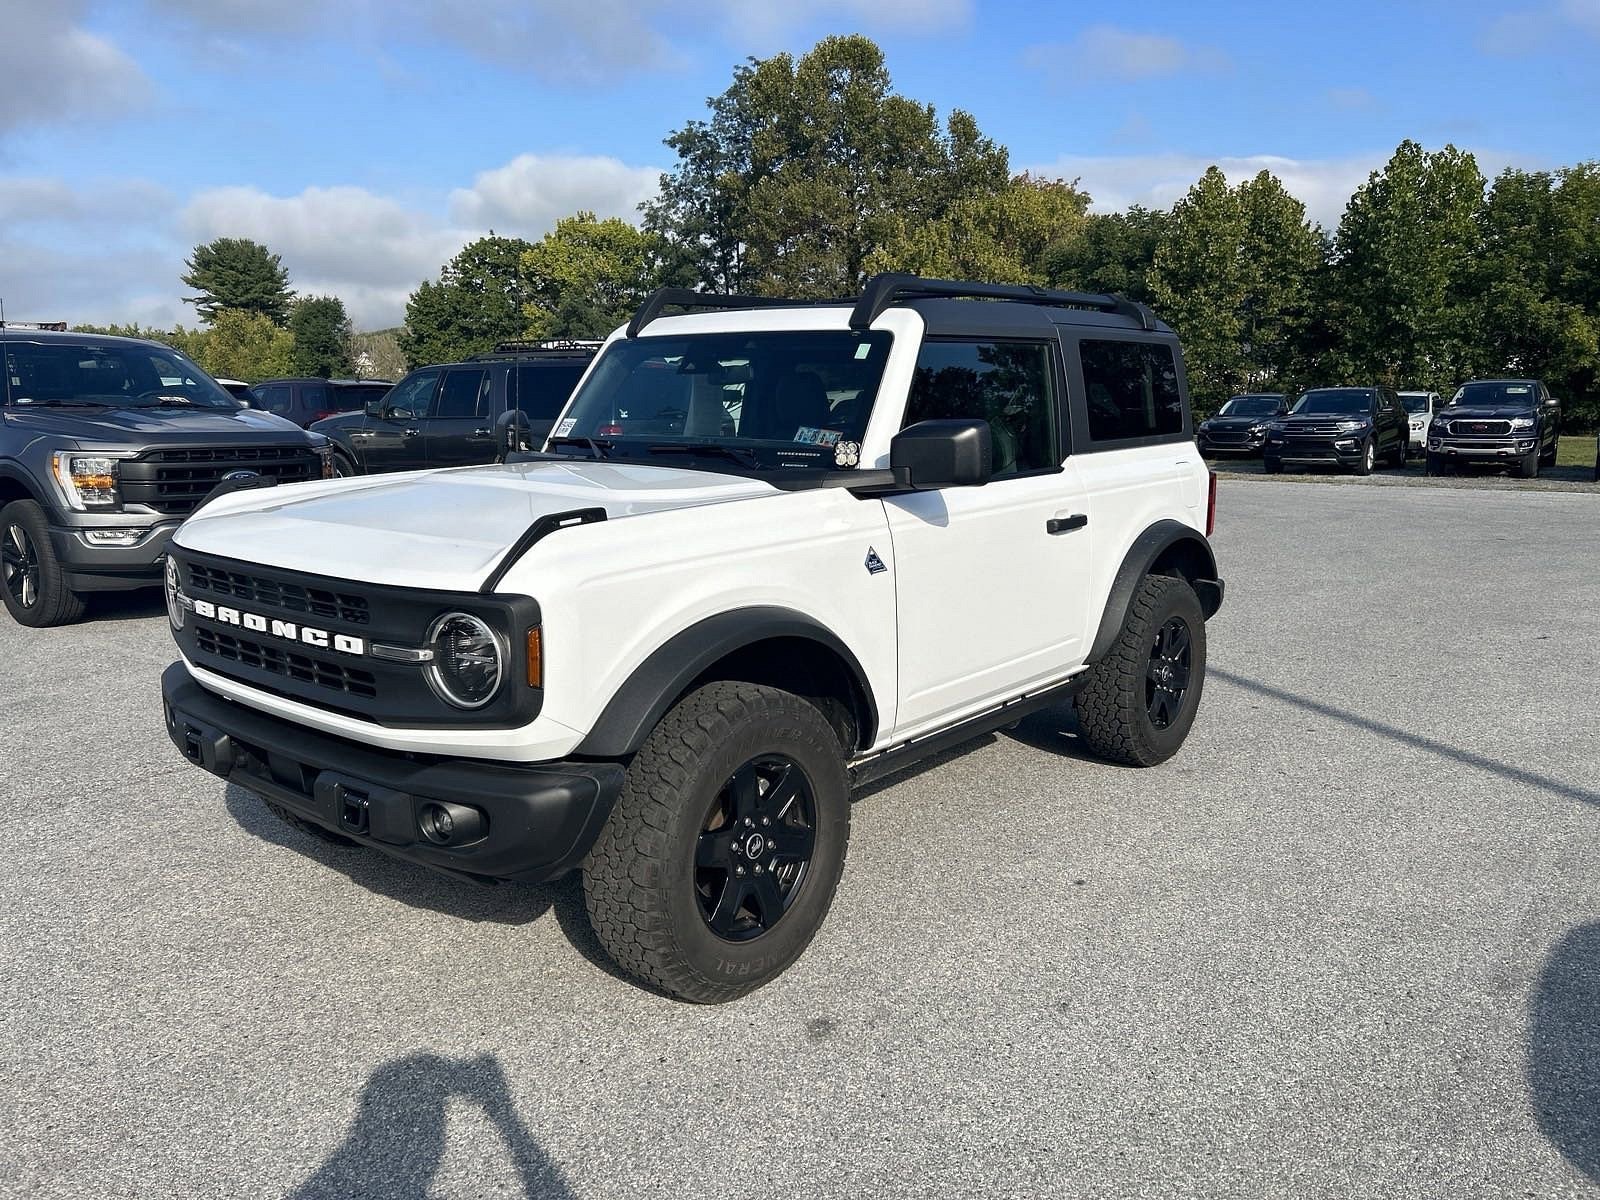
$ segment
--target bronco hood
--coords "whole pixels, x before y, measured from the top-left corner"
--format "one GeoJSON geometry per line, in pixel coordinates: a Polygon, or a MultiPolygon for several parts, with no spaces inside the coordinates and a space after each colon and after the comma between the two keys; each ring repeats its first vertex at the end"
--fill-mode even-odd
{"type": "Polygon", "coordinates": [[[208,505],[182,526],[175,539],[179,546],[201,552],[309,574],[400,586],[453,591],[475,590],[535,520],[543,516],[589,508],[604,508],[609,520],[664,510],[782,494],[764,481],[696,470],[610,461],[536,462],[351,479],[234,493],[208,505]]]}

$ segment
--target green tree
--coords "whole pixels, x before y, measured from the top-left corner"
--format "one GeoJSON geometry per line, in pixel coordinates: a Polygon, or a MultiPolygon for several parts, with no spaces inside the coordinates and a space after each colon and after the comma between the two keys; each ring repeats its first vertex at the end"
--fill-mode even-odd
{"type": "Polygon", "coordinates": [[[524,307],[531,299],[520,273],[520,260],[531,244],[524,240],[491,234],[468,244],[441,270],[438,282],[424,282],[409,298],[404,326],[398,337],[400,348],[411,367],[433,363],[457,361],[471,354],[492,350],[497,343],[522,336],[525,330],[524,307]]]}
{"type": "Polygon", "coordinates": [[[1322,239],[1308,221],[1304,204],[1289,194],[1273,174],[1264,171],[1235,189],[1244,223],[1240,254],[1244,285],[1242,332],[1247,386],[1256,390],[1284,389],[1296,362],[1311,315],[1312,280],[1322,258],[1322,239]]]}
{"type": "Polygon", "coordinates": [[[1350,362],[1367,375],[1399,387],[1431,387],[1445,392],[1472,372],[1481,355],[1477,345],[1471,287],[1480,236],[1478,219],[1484,203],[1484,180],[1472,156],[1451,146],[1432,154],[1410,140],[1403,142],[1382,171],[1373,173],[1349,201],[1336,235],[1334,305],[1350,362]]]}
{"type": "Polygon", "coordinates": [[[1170,220],[1170,212],[1133,206],[1123,213],[1087,214],[1076,236],[1055,245],[1047,252],[1045,264],[1046,281],[1054,287],[1120,294],[1149,305],[1154,299],[1148,279],[1158,247],[1170,220]]]}
{"type": "Polygon", "coordinates": [[[1245,268],[1242,251],[1248,227],[1239,194],[1229,186],[1220,168],[1211,166],[1174,207],[1169,224],[1157,248],[1150,274],[1150,286],[1157,310],[1182,336],[1191,392],[1201,407],[1210,409],[1245,386],[1250,368],[1243,346],[1250,275],[1245,268]]]}
{"type": "Polygon", "coordinates": [[[859,288],[875,255],[905,230],[947,217],[956,201],[1004,190],[1010,180],[1007,152],[982,135],[970,116],[957,110],[941,129],[933,108],[894,94],[880,47],[863,36],[828,37],[799,59],[785,53],[739,66],[729,90],[709,101],[710,119],[692,121],[666,139],[679,158],[675,169],[663,176],[658,199],[645,207],[647,229],[666,238],[672,253],[697,280],[712,289],[817,297],[847,294],[859,288]]]}
{"type": "Polygon", "coordinates": [[[292,365],[294,374],[326,378],[349,376],[353,370],[351,351],[352,328],[342,301],[332,296],[303,298],[295,303],[289,319],[289,329],[293,337],[292,365]]]}
{"type": "Polygon", "coordinates": [[[397,380],[407,371],[407,361],[399,345],[400,329],[386,329],[353,334],[351,344],[352,361],[359,378],[397,380]]]}
{"type": "Polygon", "coordinates": [[[180,281],[199,294],[184,299],[194,305],[201,318],[210,325],[222,309],[263,314],[279,327],[286,323],[292,298],[287,273],[278,256],[251,239],[223,237],[195,247],[185,265],[187,269],[180,281]]]}
{"type": "Polygon", "coordinates": [[[581,212],[561,220],[541,241],[524,251],[519,264],[527,299],[523,312],[528,334],[533,337],[601,337],[628,319],[647,293],[662,285],[666,269],[664,240],[617,217],[599,221],[593,212],[581,212]]]}
{"type": "Polygon", "coordinates": [[[990,282],[1045,284],[1048,280],[1050,255],[1055,248],[1080,236],[1090,198],[1070,182],[1021,174],[997,192],[980,191],[955,198],[942,218],[915,224],[898,218],[886,233],[886,243],[868,257],[868,270],[910,271],[928,277],[959,278],[990,282]]]}
{"type": "Polygon", "coordinates": [[[264,314],[223,308],[217,312],[196,360],[211,375],[252,381],[293,374],[294,338],[288,330],[280,327],[264,314]]]}

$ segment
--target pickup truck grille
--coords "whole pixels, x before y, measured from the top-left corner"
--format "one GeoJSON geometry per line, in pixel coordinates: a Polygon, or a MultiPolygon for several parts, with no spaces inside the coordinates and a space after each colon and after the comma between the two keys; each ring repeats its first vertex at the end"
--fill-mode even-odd
{"type": "Polygon", "coordinates": [[[124,502],[143,505],[165,515],[188,516],[231,471],[247,470],[282,483],[298,482],[321,477],[321,459],[309,446],[266,446],[258,447],[212,447],[151,450],[120,465],[119,476],[124,502]]]}
{"type": "Polygon", "coordinates": [[[1206,439],[1212,443],[1221,444],[1242,444],[1249,440],[1250,434],[1248,430],[1211,430],[1206,432],[1206,439]]]}
{"type": "Polygon", "coordinates": [[[1505,420],[1454,420],[1449,423],[1449,433],[1454,436],[1483,437],[1507,437],[1511,431],[1510,422],[1505,420]]]}
{"type": "Polygon", "coordinates": [[[188,572],[191,594],[215,593],[250,603],[357,625],[368,625],[371,619],[369,600],[363,595],[308,586],[286,580],[278,580],[255,574],[226,569],[195,562],[189,565],[188,572]]]}
{"type": "Polygon", "coordinates": [[[377,694],[376,678],[371,672],[350,668],[328,660],[260,643],[203,626],[196,628],[196,644],[202,653],[290,679],[364,698],[375,698],[377,694]]]}

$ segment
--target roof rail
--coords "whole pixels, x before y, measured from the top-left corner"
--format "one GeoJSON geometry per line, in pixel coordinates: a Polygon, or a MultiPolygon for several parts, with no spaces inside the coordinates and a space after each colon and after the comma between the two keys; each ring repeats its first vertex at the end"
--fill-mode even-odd
{"type": "Polygon", "coordinates": [[[1003,300],[1048,306],[1069,306],[1116,313],[1133,318],[1146,332],[1155,329],[1155,317],[1148,307],[1119,295],[1052,290],[1030,285],[1010,285],[966,282],[925,278],[910,274],[886,273],[872,276],[849,317],[853,329],[866,329],[884,311],[902,298],[978,298],[1003,300]]]}
{"type": "Polygon", "coordinates": [[[737,309],[768,307],[789,307],[816,303],[776,297],[707,293],[681,287],[665,287],[657,290],[647,297],[635,313],[626,330],[626,337],[633,338],[668,306],[691,308],[737,309]]]}

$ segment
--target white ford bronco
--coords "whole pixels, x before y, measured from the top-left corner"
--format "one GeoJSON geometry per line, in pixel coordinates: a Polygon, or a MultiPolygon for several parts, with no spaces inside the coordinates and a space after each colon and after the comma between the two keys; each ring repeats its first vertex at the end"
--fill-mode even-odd
{"type": "Polygon", "coordinates": [[[236,491],[210,500],[174,536],[165,575],[169,615],[181,657],[162,677],[169,736],[191,762],[255,794],[295,826],[472,878],[541,881],[581,869],[587,909],[602,945],[631,974],[682,999],[714,1003],[748,993],[792,965],[821,926],[845,864],[852,787],[1051,705],[1074,701],[1082,745],[1119,763],[1152,766],[1178,751],[1197,713],[1206,662],[1205,624],[1224,597],[1208,538],[1216,494],[1194,443],[1178,338],[1141,306],[1112,296],[877,276],[858,300],[817,304],[667,290],[653,295],[595,358],[539,452],[494,465],[236,491]]]}

